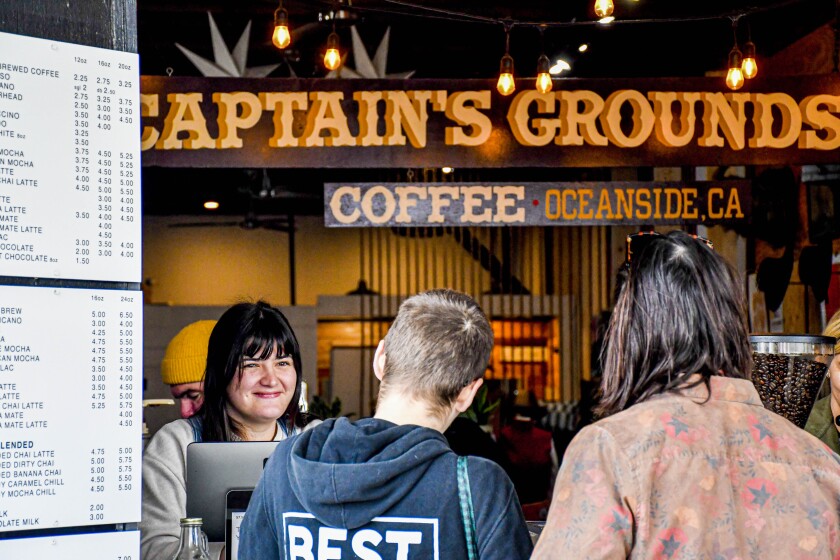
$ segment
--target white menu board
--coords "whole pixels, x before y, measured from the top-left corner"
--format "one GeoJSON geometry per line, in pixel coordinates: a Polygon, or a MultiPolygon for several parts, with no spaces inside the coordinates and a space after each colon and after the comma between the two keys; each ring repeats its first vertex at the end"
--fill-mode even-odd
{"type": "Polygon", "coordinates": [[[0,275],[68,279],[139,282],[141,273],[139,61],[136,54],[0,33],[0,275]]]}
{"type": "Polygon", "coordinates": [[[33,538],[4,541],[0,539],[0,558],[9,559],[48,560],[140,560],[139,547],[140,536],[139,531],[120,532],[33,538]]]}
{"type": "Polygon", "coordinates": [[[72,289],[0,286],[0,532],[140,521],[142,422],[142,292],[136,291],[72,289]]]}

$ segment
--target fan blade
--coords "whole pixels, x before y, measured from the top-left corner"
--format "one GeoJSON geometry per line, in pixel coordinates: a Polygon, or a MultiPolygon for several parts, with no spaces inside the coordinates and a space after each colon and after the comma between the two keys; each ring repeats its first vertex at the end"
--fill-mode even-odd
{"type": "Polygon", "coordinates": [[[179,223],[169,224],[168,227],[179,228],[211,227],[225,227],[240,226],[242,222],[240,221],[227,221],[225,222],[193,222],[179,223]]]}

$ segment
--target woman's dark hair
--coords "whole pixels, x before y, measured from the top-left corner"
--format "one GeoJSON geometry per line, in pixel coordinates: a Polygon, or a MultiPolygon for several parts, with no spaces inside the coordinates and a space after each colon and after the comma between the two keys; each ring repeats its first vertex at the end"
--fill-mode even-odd
{"type": "Polygon", "coordinates": [[[261,360],[268,358],[276,346],[279,353],[291,355],[295,369],[296,377],[294,394],[282,419],[290,433],[295,426],[301,426],[303,421],[299,412],[299,401],[301,390],[302,368],[299,344],[292,329],[283,313],[262,300],[255,303],[240,303],[231,307],[220,317],[209,338],[207,361],[204,383],[205,398],[202,409],[202,437],[204,441],[230,441],[232,433],[241,436],[238,427],[232,424],[225,410],[228,402],[227,388],[240,374],[240,365],[245,357],[261,360]]]}
{"type": "Polygon", "coordinates": [[[611,318],[602,355],[603,376],[601,397],[598,412],[603,415],[613,414],[658,394],[686,385],[690,376],[698,372],[703,378],[693,385],[704,383],[708,386],[711,375],[750,378],[751,360],[745,298],[735,272],[724,259],[703,243],[679,230],[653,240],[631,264],[611,318]]]}

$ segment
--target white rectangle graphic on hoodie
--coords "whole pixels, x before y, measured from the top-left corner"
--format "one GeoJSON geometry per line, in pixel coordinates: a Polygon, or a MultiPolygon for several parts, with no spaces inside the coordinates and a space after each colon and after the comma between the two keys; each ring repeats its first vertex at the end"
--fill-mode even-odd
{"type": "Polygon", "coordinates": [[[307,513],[289,512],[283,514],[284,555],[286,560],[343,560],[353,558],[364,560],[400,560],[439,559],[439,521],[433,518],[376,517],[363,527],[351,530],[326,526],[319,522],[313,515],[307,513]]]}

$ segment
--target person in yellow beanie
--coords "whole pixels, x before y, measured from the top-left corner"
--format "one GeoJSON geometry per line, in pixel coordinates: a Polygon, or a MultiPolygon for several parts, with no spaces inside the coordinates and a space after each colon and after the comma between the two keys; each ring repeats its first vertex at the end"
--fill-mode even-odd
{"type": "Polygon", "coordinates": [[[208,351],[208,344],[211,332],[216,324],[217,320],[200,320],[187,325],[175,335],[168,345],[161,366],[161,373],[163,382],[169,385],[172,395],[179,402],[181,418],[188,418],[194,415],[200,410],[204,400],[204,388],[203,383],[208,351]]]}

